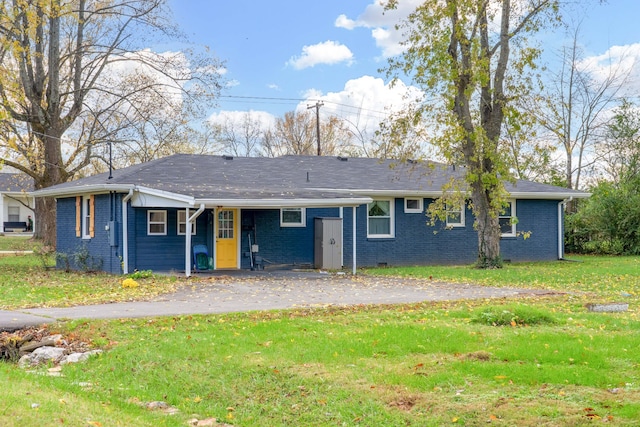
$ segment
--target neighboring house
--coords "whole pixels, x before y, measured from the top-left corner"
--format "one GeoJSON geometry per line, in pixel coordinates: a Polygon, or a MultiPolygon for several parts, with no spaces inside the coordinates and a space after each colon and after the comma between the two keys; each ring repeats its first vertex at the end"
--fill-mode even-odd
{"type": "Polygon", "coordinates": [[[33,180],[26,175],[18,173],[0,173],[0,233],[16,231],[27,231],[30,216],[33,223],[35,219],[34,210],[35,205],[33,196],[29,194],[33,189],[33,180]]]}
{"type": "MultiPolygon", "coordinates": [[[[260,268],[265,264],[330,268],[388,265],[464,264],[476,262],[478,250],[473,216],[468,206],[452,207],[446,222],[428,226],[425,211],[430,202],[442,195],[442,185],[460,171],[437,163],[396,162],[366,158],[287,156],[276,158],[235,158],[227,156],[175,155],[115,171],[111,179],[102,174],[36,191],[35,196],[54,196],[57,200],[57,252],[67,254],[73,269],[73,254],[80,253],[97,268],[112,273],[128,273],[136,270],[183,271],[189,276],[193,268],[234,269],[260,268]]],[[[568,199],[588,197],[587,193],[525,181],[517,181],[516,185],[508,185],[511,200],[500,220],[502,227],[501,253],[504,260],[516,261],[555,260],[563,257],[563,206],[568,199]]]]}

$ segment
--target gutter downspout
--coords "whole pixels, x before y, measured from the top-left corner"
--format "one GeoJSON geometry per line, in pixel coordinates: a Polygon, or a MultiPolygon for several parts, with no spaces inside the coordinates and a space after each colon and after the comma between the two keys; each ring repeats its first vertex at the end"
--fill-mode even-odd
{"type": "Polygon", "coordinates": [[[352,210],[352,274],[355,275],[357,274],[357,265],[356,256],[357,252],[356,247],[356,235],[357,237],[356,228],[356,211],[357,207],[353,205],[352,210]]]}
{"type": "Polygon", "coordinates": [[[564,257],[564,246],[563,225],[563,215],[562,215],[565,205],[573,199],[573,196],[572,196],[558,203],[558,259],[563,261],[564,257]]]}
{"type": "Polygon", "coordinates": [[[122,224],[123,244],[123,274],[129,274],[128,246],[128,208],[127,210],[128,201],[132,198],[134,191],[133,187],[126,196],[122,200],[122,218],[123,226],[122,224]]]}
{"type": "MultiPolygon", "coordinates": [[[[344,267],[344,227],[344,223],[341,222],[343,225],[342,224],[343,229],[342,236],[342,240],[340,243],[342,250],[340,251],[341,255],[341,266],[344,267]]],[[[340,219],[344,219],[344,209],[341,205],[341,207],[339,207],[339,217],[340,219]]]]}
{"type": "Polygon", "coordinates": [[[189,208],[186,209],[186,218],[187,216],[185,235],[185,276],[190,278],[191,274],[191,225],[200,214],[205,210],[205,205],[201,203],[199,208],[193,215],[189,216],[189,208]]]}

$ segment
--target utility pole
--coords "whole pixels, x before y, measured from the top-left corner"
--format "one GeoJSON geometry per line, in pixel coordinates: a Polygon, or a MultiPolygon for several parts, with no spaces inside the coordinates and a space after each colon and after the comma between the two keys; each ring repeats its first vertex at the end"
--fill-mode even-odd
{"type": "Polygon", "coordinates": [[[321,157],[321,150],[320,129],[319,113],[320,107],[324,105],[322,101],[317,101],[315,105],[308,106],[307,109],[315,108],[316,110],[316,120],[317,142],[317,155],[321,157]]]}

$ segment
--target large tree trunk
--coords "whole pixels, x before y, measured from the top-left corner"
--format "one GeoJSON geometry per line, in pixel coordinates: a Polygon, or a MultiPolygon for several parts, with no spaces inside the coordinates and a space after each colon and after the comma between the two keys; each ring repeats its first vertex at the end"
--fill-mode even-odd
{"type": "Polygon", "coordinates": [[[44,244],[55,248],[56,244],[56,202],[54,198],[36,198],[35,205],[35,210],[34,237],[42,240],[44,244]]]}
{"type": "Polygon", "coordinates": [[[502,264],[500,254],[500,241],[501,235],[498,217],[490,213],[494,210],[491,207],[492,201],[487,190],[483,188],[481,184],[475,182],[472,187],[471,199],[473,203],[478,240],[478,257],[477,266],[481,268],[499,268],[502,264]]]}
{"type": "MultiPolygon", "coordinates": [[[[64,170],[61,149],[60,139],[63,132],[51,128],[47,129],[43,127],[41,141],[44,148],[44,157],[43,172],[40,179],[36,182],[36,189],[46,188],[54,185],[66,182],[69,178],[68,173],[64,170]]],[[[34,228],[34,236],[42,240],[44,244],[55,248],[56,244],[56,203],[54,198],[36,198],[35,212],[36,220],[34,228]]]]}

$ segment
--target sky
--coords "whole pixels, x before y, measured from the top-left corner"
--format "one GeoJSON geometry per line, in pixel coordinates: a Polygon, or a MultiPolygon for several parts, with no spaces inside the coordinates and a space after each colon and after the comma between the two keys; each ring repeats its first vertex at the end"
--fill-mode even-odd
{"type": "MultiPolygon", "coordinates": [[[[224,76],[227,81],[216,110],[212,111],[213,118],[232,112],[252,111],[266,118],[280,116],[286,112],[314,105],[317,99],[323,99],[322,114],[335,114],[361,123],[378,122],[384,115],[385,107],[401,109],[403,91],[412,90],[409,80],[391,89],[382,69],[386,66],[388,57],[400,52],[398,45],[401,36],[392,27],[416,7],[420,0],[401,0],[397,11],[383,14],[377,0],[169,0],[175,20],[194,44],[208,46],[213,54],[225,62],[224,76]]],[[[631,71],[630,88],[640,94],[640,66],[635,63],[636,55],[640,60],[640,30],[637,24],[640,8],[640,0],[610,0],[606,2],[581,0],[581,10],[571,14],[574,20],[582,22],[580,40],[588,63],[602,72],[610,60],[624,55],[627,66],[631,71]]],[[[544,34],[544,48],[550,52],[559,47],[566,40],[562,32],[544,34]]]]}

